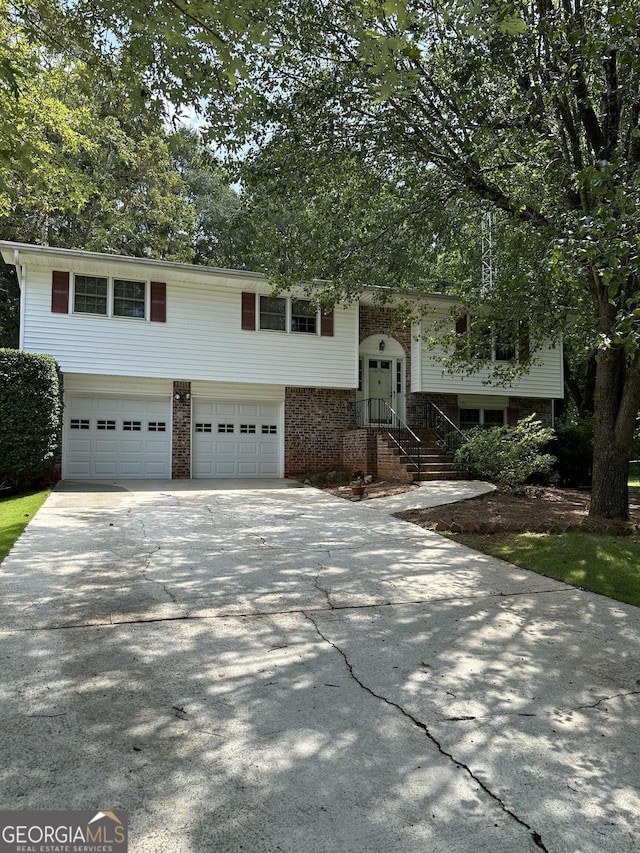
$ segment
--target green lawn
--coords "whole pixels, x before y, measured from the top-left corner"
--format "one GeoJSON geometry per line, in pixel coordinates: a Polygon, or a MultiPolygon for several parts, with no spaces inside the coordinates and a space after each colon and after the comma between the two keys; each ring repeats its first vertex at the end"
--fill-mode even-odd
{"type": "Polygon", "coordinates": [[[51,488],[35,492],[7,498],[0,500],[0,563],[9,552],[14,543],[50,493],[51,488]]]}
{"type": "Polygon", "coordinates": [[[455,536],[455,540],[519,566],[582,588],[590,590],[640,607],[640,534],[629,536],[615,536],[574,531],[561,534],[536,534],[532,533],[514,534],[505,542],[492,544],[489,537],[465,535],[455,536]]]}
{"type": "Polygon", "coordinates": [[[628,482],[629,486],[640,486],[640,463],[631,463],[630,467],[629,480],[628,482]]]}

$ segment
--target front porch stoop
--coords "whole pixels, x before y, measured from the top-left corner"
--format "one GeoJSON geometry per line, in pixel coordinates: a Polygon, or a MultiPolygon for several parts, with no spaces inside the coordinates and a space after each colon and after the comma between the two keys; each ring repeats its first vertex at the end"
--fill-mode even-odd
{"type": "Polygon", "coordinates": [[[398,447],[386,433],[380,432],[378,436],[378,476],[385,478],[396,478],[408,480],[430,481],[435,480],[469,480],[468,472],[455,463],[453,455],[444,453],[438,446],[434,434],[423,433],[419,436],[423,443],[420,457],[419,472],[416,472],[416,464],[408,457],[401,455],[398,447]]]}

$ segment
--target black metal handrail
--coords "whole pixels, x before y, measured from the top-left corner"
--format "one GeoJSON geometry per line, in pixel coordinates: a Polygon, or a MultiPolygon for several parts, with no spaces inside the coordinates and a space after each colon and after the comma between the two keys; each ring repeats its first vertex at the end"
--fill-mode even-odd
{"type": "Polygon", "coordinates": [[[385,431],[397,447],[401,457],[405,458],[410,468],[415,469],[417,476],[420,472],[421,450],[422,441],[385,400],[378,398],[371,398],[356,402],[356,426],[375,428],[385,431]]]}
{"type": "Polygon", "coordinates": [[[435,433],[438,444],[442,448],[447,452],[454,455],[460,447],[468,441],[467,437],[458,427],[436,404],[430,401],[426,401],[424,413],[424,424],[425,428],[431,430],[435,433]]]}

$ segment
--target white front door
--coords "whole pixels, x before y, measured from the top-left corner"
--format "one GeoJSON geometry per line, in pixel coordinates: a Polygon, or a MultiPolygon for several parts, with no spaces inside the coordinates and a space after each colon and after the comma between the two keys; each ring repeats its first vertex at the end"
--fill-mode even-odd
{"type": "Polygon", "coordinates": [[[372,423],[389,423],[391,419],[389,409],[393,407],[393,373],[391,360],[377,359],[368,359],[368,374],[369,396],[371,403],[370,419],[372,423]]]}

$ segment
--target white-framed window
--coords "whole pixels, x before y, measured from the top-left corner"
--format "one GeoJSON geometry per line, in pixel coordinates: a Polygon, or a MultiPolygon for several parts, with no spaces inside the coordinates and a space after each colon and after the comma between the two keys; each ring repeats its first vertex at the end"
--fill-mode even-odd
{"type": "Polygon", "coordinates": [[[113,279],[113,316],[124,317],[128,317],[138,319],[145,319],[146,311],[146,282],[120,279],[113,279]]]}
{"type": "Polygon", "coordinates": [[[259,329],[264,330],[286,331],[286,327],[287,299],[282,297],[274,297],[259,295],[259,329]]]}
{"type": "Polygon", "coordinates": [[[460,407],[459,414],[460,422],[460,429],[463,430],[479,426],[486,427],[503,426],[506,422],[506,408],[460,407]]]}
{"type": "Polygon", "coordinates": [[[277,297],[258,295],[258,329],[263,330],[317,335],[320,329],[319,316],[319,311],[310,300],[290,297],[277,297]]]}
{"type": "Polygon", "coordinates": [[[309,299],[291,299],[291,315],[290,328],[291,332],[296,332],[312,334],[317,334],[318,326],[318,312],[309,299]]]}
{"type": "Polygon", "coordinates": [[[73,284],[73,313],[87,313],[102,316],[146,320],[149,314],[148,283],[144,281],[75,274],[73,284]]]}
{"type": "Polygon", "coordinates": [[[74,275],[74,312],[79,313],[89,313],[101,315],[107,315],[108,311],[108,279],[104,277],[81,275],[74,275]]]}
{"type": "Polygon", "coordinates": [[[523,362],[529,360],[529,336],[527,324],[507,323],[493,325],[485,318],[475,315],[464,315],[456,322],[456,331],[457,335],[456,346],[457,350],[466,350],[470,358],[484,361],[499,362],[519,361],[523,362]]]}

